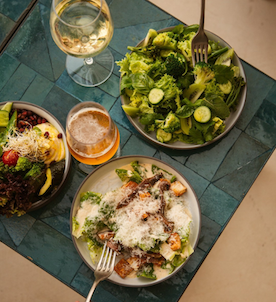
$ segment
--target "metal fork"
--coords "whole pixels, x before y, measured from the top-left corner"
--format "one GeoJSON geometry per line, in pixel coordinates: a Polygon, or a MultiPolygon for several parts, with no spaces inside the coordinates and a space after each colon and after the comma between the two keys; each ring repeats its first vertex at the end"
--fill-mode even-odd
{"type": "Polygon", "coordinates": [[[194,67],[196,63],[197,62],[204,61],[205,61],[206,64],[208,60],[208,39],[204,31],[204,25],[205,5],[205,0],[201,0],[201,14],[200,19],[199,28],[196,34],[193,38],[191,45],[192,61],[194,67]],[[196,62],[195,60],[195,49],[196,51],[196,62]]]}
{"type": "Polygon", "coordinates": [[[116,251],[114,251],[108,247],[107,246],[107,242],[105,242],[102,253],[101,257],[94,273],[95,279],[95,280],[91,288],[87,297],[86,302],[90,301],[94,291],[100,281],[107,279],[112,273],[114,269],[116,255],[116,251]]]}

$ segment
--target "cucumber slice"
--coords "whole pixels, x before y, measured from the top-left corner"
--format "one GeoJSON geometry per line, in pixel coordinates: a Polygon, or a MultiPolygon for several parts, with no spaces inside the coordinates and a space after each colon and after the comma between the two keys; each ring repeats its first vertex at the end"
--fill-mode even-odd
{"type": "Polygon", "coordinates": [[[155,104],[157,104],[163,99],[164,95],[164,91],[161,89],[157,88],[153,88],[149,93],[149,99],[150,103],[155,104]]]}
{"type": "Polygon", "coordinates": [[[170,133],[165,132],[165,131],[160,128],[158,128],[156,134],[156,136],[157,140],[163,143],[164,142],[169,142],[172,138],[172,134],[170,133]]]}
{"type": "Polygon", "coordinates": [[[0,110],[0,127],[7,127],[9,120],[9,112],[5,110],[0,110]]]}
{"type": "Polygon", "coordinates": [[[122,108],[127,115],[128,113],[128,115],[133,117],[137,115],[139,112],[140,111],[139,108],[134,107],[129,105],[122,105],[122,108]]]}
{"type": "Polygon", "coordinates": [[[231,65],[231,61],[234,55],[234,51],[233,49],[229,49],[229,50],[219,56],[215,62],[215,65],[219,65],[218,64],[230,66],[231,65]]]}
{"type": "Polygon", "coordinates": [[[3,106],[1,109],[2,110],[4,110],[8,112],[9,114],[12,108],[13,103],[12,102],[8,102],[4,105],[3,106]]]}
{"type": "Polygon", "coordinates": [[[207,123],[211,118],[211,110],[206,106],[201,106],[197,108],[194,113],[194,117],[197,122],[203,123],[207,123]]]}

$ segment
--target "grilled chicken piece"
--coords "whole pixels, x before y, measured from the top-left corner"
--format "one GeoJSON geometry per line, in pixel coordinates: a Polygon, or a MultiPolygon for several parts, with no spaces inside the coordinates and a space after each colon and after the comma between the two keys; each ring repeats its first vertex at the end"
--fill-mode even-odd
{"type": "Polygon", "coordinates": [[[160,173],[161,174],[157,174],[150,178],[144,179],[129,195],[125,198],[120,201],[117,206],[117,209],[119,209],[123,207],[128,205],[136,196],[136,194],[140,191],[150,187],[154,185],[158,180],[162,178],[163,175],[160,173]]]}
{"type": "Polygon", "coordinates": [[[122,246],[117,242],[115,242],[111,237],[107,242],[107,246],[111,249],[117,252],[118,255],[121,252],[122,248],[122,246]]]}
{"type": "Polygon", "coordinates": [[[125,259],[121,259],[115,266],[114,269],[117,274],[122,278],[124,278],[130,274],[134,269],[131,266],[125,259]]]}

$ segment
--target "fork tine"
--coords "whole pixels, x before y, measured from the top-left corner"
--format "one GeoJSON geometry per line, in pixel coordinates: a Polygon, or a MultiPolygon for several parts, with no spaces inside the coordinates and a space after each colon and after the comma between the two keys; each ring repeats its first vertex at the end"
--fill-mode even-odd
{"type": "Polygon", "coordinates": [[[196,45],[196,61],[199,62],[199,47],[200,46],[196,45]]]}
{"type": "Polygon", "coordinates": [[[203,62],[204,61],[203,56],[204,56],[203,49],[204,45],[200,45],[200,61],[203,62]]]}
{"type": "Polygon", "coordinates": [[[205,63],[209,62],[208,61],[208,45],[204,45],[205,55],[205,63]]]}
{"type": "Polygon", "coordinates": [[[102,263],[103,258],[105,253],[106,245],[107,247],[107,242],[105,242],[101,256],[101,257],[98,263],[97,268],[97,269],[100,268],[100,267],[102,263]]]}

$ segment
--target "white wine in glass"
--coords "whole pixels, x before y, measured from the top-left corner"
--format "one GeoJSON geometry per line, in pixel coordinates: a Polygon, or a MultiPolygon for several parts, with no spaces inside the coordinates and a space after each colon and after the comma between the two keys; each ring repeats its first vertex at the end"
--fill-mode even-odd
{"type": "Polygon", "coordinates": [[[106,81],[111,76],[114,66],[114,60],[110,51],[107,47],[112,38],[114,29],[112,20],[108,5],[104,0],[53,0],[51,9],[50,20],[50,28],[53,39],[59,48],[67,54],[66,63],[66,68],[69,75],[75,82],[83,86],[92,87],[99,85],[106,81]]]}

